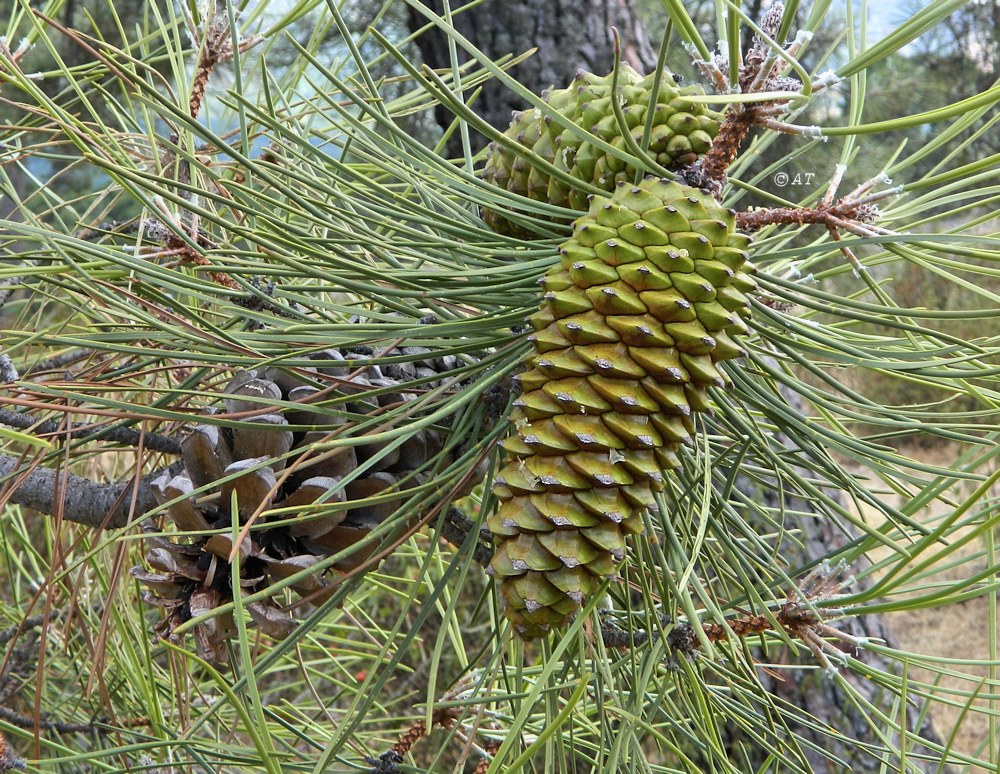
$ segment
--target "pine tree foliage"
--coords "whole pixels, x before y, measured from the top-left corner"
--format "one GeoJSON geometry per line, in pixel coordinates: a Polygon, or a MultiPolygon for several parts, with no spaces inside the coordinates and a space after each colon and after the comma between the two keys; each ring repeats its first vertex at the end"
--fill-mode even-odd
{"type": "MultiPolygon", "coordinates": [[[[444,158],[445,138],[424,131],[442,105],[456,117],[447,135],[480,134],[586,193],[602,194],[475,116],[476,89],[491,78],[641,179],[673,175],[628,141],[617,146],[563,116],[506,72],[517,58],[492,61],[416,0],[405,4],[452,41],[455,65],[437,72],[417,66],[388,1],[364,31],[352,32],[335,3],[151,5],[141,21],[118,18],[123,44],[59,22],[60,2],[14,2],[0,46],[0,192],[17,203],[0,225],[2,488],[0,642],[0,729],[31,770],[410,771],[730,771],[837,771],[837,741],[851,735],[873,767],[904,771],[997,766],[998,653],[974,661],[928,655],[844,632],[848,621],[987,600],[987,627],[997,632],[998,374],[996,187],[1000,158],[976,154],[979,139],[996,131],[1000,86],[888,120],[867,120],[868,72],[947,19],[963,3],[935,1],[879,41],[846,3],[846,33],[823,51],[810,51],[809,35],[833,3],[791,4],[763,31],[733,5],[718,5],[716,40],[704,40],[681,3],[670,0],[659,62],[700,60],[704,92],[690,101],[754,119],[752,138],[685,181],[711,183],[751,241],[756,283],[741,357],[718,362],[729,388],[706,386],[710,399],[633,535],[613,581],[604,580],[571,621],[536,642],[518,638],[482,565],[515,384],[533,348],[526,323],[543,300],[539,282],[558,261],[580,211],[502,189],[482,179],[483,154],[444,158]],[[168,626],[142,589],[151,547],[202,562],[196,579],[226,593],[181,610],[168,626]],[[177,489],[183,439],[194,431],[235,445],[253,423],[280,425],[286,445],[260,441],[238,467],[177,489]],[[839,729],[761,683],[807,671],[864,722],[839,729]],[[792,148],[785,165],[820,140],[840,154],[811,189],[768,187],[782,167],[757,163],[778,138],[792,148]],[[918,269],[962,298],[960,309],[902,305],[893,289],[918,269]],[[871,372],[890,385],[934,387],[935,401],[915,404],[857,390],[854,375],[871,372]],[[778,77],[737,91],[741,33],[748,25],[761,37],[759,70],[778,77]],[[919,126],[927,135],[920,147],[902,144],[881,170],[866,158],[866,140],[919,126]],[[297,539],[362,517],[361,535],[330,542],[296,570],[297,539]],[[825,554],[798,561],[803,512],[837,535],[825,554]],[[799,125],[797,116],[826,92],[846,106],[819,126],[799,125]],[[947,465],[920,461],[903,442],[933,439],[957,451],[947,465]],[[284,499],[349,453],[355,461],[290,505],[284,499]],[[496,232],[481,219],[484,210],[531,229],[533,238],[496,232]],[[961,724],[982,718],[989,732],[973,746],[955,746],[961,724]],[[84,497],[83,481],[110,486],[111,502],[84,497]],[[277,385],[233,394],[241,374],[277,385]],[[979,322],[973,337],[950,333],[955,322],[979,322]],[[64,61],[57,40],[87,53],[64,61]]],[[[0,771],[18,761],[0,749],[0,771]]]]}

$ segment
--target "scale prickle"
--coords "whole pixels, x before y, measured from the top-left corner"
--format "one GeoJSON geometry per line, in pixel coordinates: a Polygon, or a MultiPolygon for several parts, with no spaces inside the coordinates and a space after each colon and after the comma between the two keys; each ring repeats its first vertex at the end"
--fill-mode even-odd
{"type": "Polygon", "coordinates": [[[735,215],[698,190],[669,180],[649,178],[636,185],[620,182],[610,196],[592,197],[588,213],[575,222],[573,235],[561,248],[562,260],[545,276],[542,308],[531,318],[533,350],[519,379],[521,391],[512,416],[514,432],[504,443],[508,459],[496,477],[494,491],[500,505],[487,522],[497,544],[490,571],[498,578],[510,620],[521,635],[534,638],[566,622],[607,578],[614,578],[629,535],[643,531],[642,514],[664,484],[663,473],[679,465],[677,449],[692,440],[696,413],[710,409],[708,387],[726,387],[729,380],[717,364],[744,354],[735,338],[747,332],[748,296],[756,287],[748,257],[749,238],[735,232],[735,215]]]}
{"type": "MultiPolygon", "coordinates": [[[[720,126],[721,115],[685,98],[704,94],[698,85],[679,87],[670,72],[662,72],[656,93],[655,75],[642,76],[623,62],[618,72],[618,98],[623,119],[632,140],[663,168],[677,169],[691,164],[708,150],[720,126]],[[654,110],[647,142],[643,144],[649,110],[654,110]]],[[[505,135],[527,147],[540,158],[568,174],[572,179],[586,182],[610,193],[619,182],[632,182],[638,173],[635,166],[593,144],[540,110],[531,109],[516,113],[505,135]]],[[[625,155],[631,153],[612,105],[612,75],[600,76],[580,71],[568,88],[548,91],[541,96],[557,114],[600,138],[625,155]]],[[[587,210],[587,193],[550,174],[520,150],[497,143],[491,143],[482,178],[501,188],[539,201],[579,210],[587,210]]],[[[497,212],[484,210],[483,217],[497,232],[528,238],[533,233],[515,224],[497,212]]]]}

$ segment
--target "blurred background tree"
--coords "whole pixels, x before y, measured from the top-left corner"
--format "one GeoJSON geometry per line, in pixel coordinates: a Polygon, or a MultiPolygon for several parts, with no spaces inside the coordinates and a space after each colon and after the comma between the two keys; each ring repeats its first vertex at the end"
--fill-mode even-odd
{"type": "MultiPolygon", "coordinates": [[[[489,1],[449,6],[456,30],[493,59],[532,50],[532,56],[512,69],[513,76],[537,93],[549,88],[563,88],[579,70],[596,73],[610,72],[614,59],[611,27],[619,29],[623,43],[622,58],[640,72],[649,72],[655,67],[656,53],[649,41],[643,19],[631,2],[620,0],[588,0],[569,6],[559,0],[520,0],[516,2],[489,1]]],[[[502,129],[510,123],[512,111],[524,109],[524,104],[499,82],[489,81],[484,84],[473,108],[492,126],[502,129]]],[[[416,37],[416,43],[424,63],[435,68],[449,67],[451,60],[449,37],[439,30],[431,29],[416,37]]],[[[426,17],[410,5],[407,21],[411,33],[417,33],[427,25],[426,17]]],[[[453,122],[455,116],[443,107],[435,112],[444,129],[453,122]]],[[[424,4],[437,14],[444,15],[445,4],[439,0],[424,4]]],[[[448,147],[450,155],[461,156],[460,138],[456,137],[448,147]]],[[[473,140],[473,151],[480,151],[485,141],[477,135],[473,140]]]]}

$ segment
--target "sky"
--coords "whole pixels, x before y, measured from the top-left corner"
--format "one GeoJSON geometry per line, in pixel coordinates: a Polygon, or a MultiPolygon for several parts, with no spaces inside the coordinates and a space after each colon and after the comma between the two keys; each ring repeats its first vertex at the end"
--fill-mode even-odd
{"type": "MultiPolygon", "coordinates": [[[[915,10],[925,8],[931,0],[874,0],[867,3],[869,16],[869,25],[870,35],[873,41],[881,39],[909,17],[915,10]]],[[[861,3],[856,3],[854,7],[859,7],[861,3]]]]}

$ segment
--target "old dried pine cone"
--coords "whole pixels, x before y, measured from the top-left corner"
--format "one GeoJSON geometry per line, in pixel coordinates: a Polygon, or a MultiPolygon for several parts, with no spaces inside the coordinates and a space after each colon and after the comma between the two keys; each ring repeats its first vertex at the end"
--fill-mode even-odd
{"type": "MultiPolygon", "coordinates": [[[[149,523],[147,531],[167,534],[147,535],[146,567],[134,567],[131,574],[147,588],[144,598],[167,612],[156,632],[168,638],[179,624],[232,601],[231,581],[232,525],[266,509],[288,509],[267,519],[289,521],[299,513],[315,515],[298,523],[251,529],[239,549],[242,593],[256,593],[358,543],[397,508],[401,499],[352,507],[348,503],[392,489],[405,474],[418,470],[441,449],[441,438],[422,429],[389,454],[381,443],[344,447],[326,459],[303,461],[295,451],[322,439],[347,421],[308,411],[308,398],[320,388],[276,368],[238,372],[226,388],[226,413],[261,410],[259,398],[305,402],[301,407],[252,416],[231,427],[205,423],[193,426],[182,442],[183,471],[174,476],[165,475],[154,482],[154,492],[161,503],[170,502],[160,525],[149,523]],[[361,477],[344,484],[345,475],[382,453],[361,477]],[[289,429],[289,425],[310,426],[309,432],[289,429]],[[239,513],[231,512],[234,493],[239,513]]],[[[369,368],[337,388],[340,394],[358,394],[357,401],[345,404],[345,411],[362,414],[417,397],[398,388],[405,381],[438,376],[455,365],[442,359],[415,360],[411,363],[369,368]],[[376,397],[362,393],[384,388],[397,388],[376,397]]],[[[369,560],[374,545],[351,552],[325,573],[316,572],[291,585],[296,592],[316,605],[329,597],[335,588],[334,579],[369,560]]],[[[198,655],[213,661],[222,660],[225,640],[234,632],[232,615],[217,615],[194,629],[198,655]]],[[[275,639],[288,635],[295,622],[274,598],[246,605],[255,623],[275,639]]],[[[344,380],[359,369],[346,366],[342,352],[327,349],[316,369],[322,375],[344,380]]],[[[423,350],[403,348],[403,353],[419,357],[423,350]]]]}

